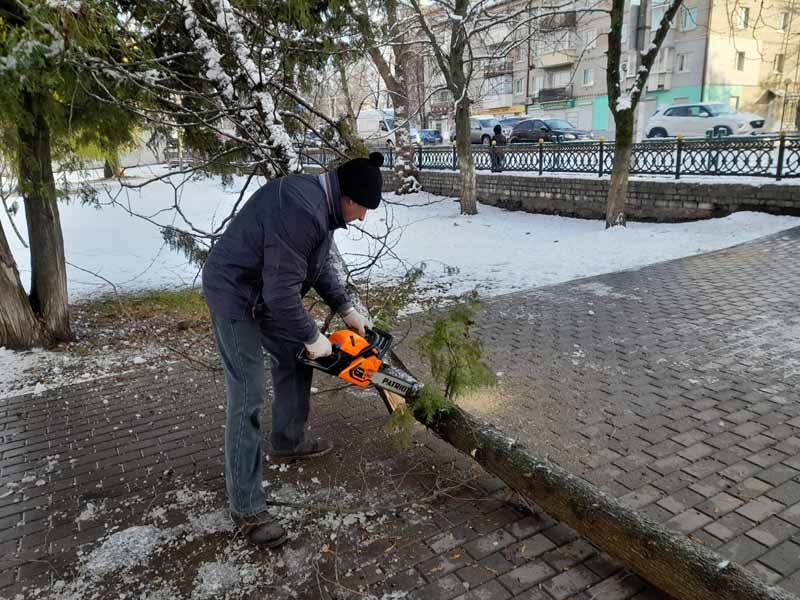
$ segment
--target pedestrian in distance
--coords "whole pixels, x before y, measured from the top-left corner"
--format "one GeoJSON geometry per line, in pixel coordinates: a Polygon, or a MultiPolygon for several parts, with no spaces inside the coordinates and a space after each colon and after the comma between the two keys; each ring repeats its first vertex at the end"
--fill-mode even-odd
{"type": "Polygon", "coordinates": [[[504,164],[504,150],[501,148],[507,145],[507,138],[503,135],[501,125],[498,124],[493,127],[494,134],[491,139],[491,146],[490,150],[491,158],[491,172],[502,172],[504,164]]]}
{"type": "Polygon", "coordinates": [[[254,192],[212,248],[203,270],[203,291],[210,310],[215,337],[225,375],[227,406],[224,452],[224,470],[231,515],[239,533],[248,537],[251,542],[269,547],[279,546],[288,538],[282,526],[268,513],[263,482],[261,411],[266,397],[263,349],[269,356],[272,381],[272,424],[268,448],[270,457],[283,461],[314,458],[330,453],[332,442],[306,437],[313,369],[297,360],[302,350],[312,359],[331,355],[333,346],[304,307],[302,298],[312,287],[348,327],[362,335],[372,326],[367,317],[356,311],[329,257],[334,231],[356,220],[363,220],[368,210],[377,208],[381,200],[383,155],[375,152],[367,158],[359,158],[343,163],[337,170],[319,175],[295,174],[273,180],[254,192]]]}

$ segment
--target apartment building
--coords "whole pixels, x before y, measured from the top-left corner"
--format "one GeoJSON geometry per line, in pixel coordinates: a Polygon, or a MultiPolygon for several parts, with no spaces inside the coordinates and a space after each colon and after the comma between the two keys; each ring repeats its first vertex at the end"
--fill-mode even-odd
{"type": "MultiPolygon", "coordinates": [[[[710,0],[685,0],[673,23],[649,77],[647,89],[637,112],[637,138],[643,137],[648,117],[660,106],[682,102],[713,101],[725,102],[740,110],[758,113],[767,118],[766,130],[796,130],[800,125],[798,71],[800,64],[800,0],[761,3],[740,0],[730,3],[714,3],[710,0]]],[[[545,19],[534,20],[515,34],[524,40],[516,45],[507,43],[509,23],[500,26],[475,54],[485,57],[474,70],[472,90],[472,114],[489,114],[499,118],[525,115],[564,118],[577,127],[594,131],[598,135],[613,137],[614,126],[606,94],[606,61],[609,15],[590,10],[596,4],[583,0],[574,3],[574,10],[545,19]]],[[[623,32],[623,54],[620,74],[624,87],[630,88],[640,64],[641,50],[648,47],[667,7],[667,1],[633,0],[626,10],[623,32]]],[[[448,91],[430,96],[427,126],[446,131],[452,127],[453,101],[448,91]]],[[[435,88],[438,76],[435,64],[426,65],[427,86],[435,88]]],[[[513,12],[520,2],[510,2],[506,9],[513,12]]]]}

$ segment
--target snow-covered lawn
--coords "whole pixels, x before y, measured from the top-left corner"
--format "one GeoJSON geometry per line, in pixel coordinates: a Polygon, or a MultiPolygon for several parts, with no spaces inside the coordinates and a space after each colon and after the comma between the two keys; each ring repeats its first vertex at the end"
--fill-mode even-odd
{"type": "MultiPolygon", "coordinates": [[[[336,232],[337,242],[350,263],[358,264],[378,246],[385,245],[391,251],[373,266],[370,275],[378,281],[398,277],[413,269],[422,269],[421,285],[453,295],[477,288],[485,297],[604,273],[640,267],[656,262],[721,249],[799,225],[800,218],[740,212],[725,218],[678,224],[629,223],[627,228],[604,229],[604,222],[506,211],[482,205],[477,216],[461,216],[456,200],[422,193],[401,197],[387,193],[383,207],[369,215],[364,227],[381,242],[354,229],[336,232]]],[[[120,292],[196,284],[199,270],[182,256],[167,248],[155,224],[130,215],[120,206],[107,206],[99,210],[73,201],[60,206],[67,259],[71,300],[77,300],[112,290],[110,284],[88,272],[92,272],[113,283],[120,292]]],[[[160,224],[186,228],[186,222],[172,207],[177,193],[181,211],[198,229],[209,231],[224,218],[237,199],[245,178],[235,178],[232,187],[222,187],[219,177],[192,180],[175,190],[180,178],[174,175],[171,181],[157,181],[139,190],[125,190],[117,199],[127,207],[160,224]]],[[[51,353],[19,354],[0,349],[0,396],[32,390],[38,381],[30,381],[32,388],[14,385],[23,369],[41,370],[51,353]]],[[[0,218],[26,285],[30,270],[27,251],[12,232],[4,215],[0,218]]],[[[169,173],[163,167],[137,169],[128,173],[130,185],[140,184],[154,175],[169,173]]],[[[16,218],[18,228],[25,233],[23,211],[16,218]]],[[[62,353],[55,358],[56,368],[67,360],[62,353]]],[[[118,185],[110,185],[110,192],[119,191],[118,185]]],[[[109,199],[104,191],[100,201],[109,199]]]]}
{"type": "MultiPolygon", "coordinates": [[[[424,193],[400,197],[387,193],[385,206],[367,216],[366,230],[381,237],[391,228],[387,241],[392,251],[372,269],[372,276],[380,279],[401,275],[411,268],[424,268],[424,281],[443,283],[455,294],[477,287],[483,295],[495,295],[602,273],[639,267],[659,261],[720,249],[798,225],[800,218],[775,216],[758,213],[737,213],[726,218],[678,224],[629,223],[627,228],[605,231],[603,222],[509,211],[481,205],[477,216],[460,216],[457,201],[424,193]]],[[[120,291],[187,285],[197,282],[198,269],[166,246],[156,226],[113,205],[98,209],[73,202],[60,206],[67,258],[70,293],[73,300],[113,290],[108,283],[86,272],[94,272],[114,283],[120,291]]],[[[235,178],[233,185],[224,189],[218,177],[189,181],[177,192],[181,210],[198,229],[208,231],[224,217],[237,199],[244,178],[235,178]]],[[[138,190],[128,190],[117,198],[128,207],[160,224],[186,228],[186,223],[171,207],[175,197],[174,187],[167,181],[159,181],[138,190]]],[[[336,233],[337,243],[353,263],[379,244],[353,229],[336,233]]],[[[30,269],[27,251],[11,232],[4,216],[0,216],[26,285],[30,269]]],[[[130,172],[129,184],[143,183],[149,175],[166,173],[161,167],[130,172]]],[[[25,232],[23,211],[16,218],[17,226],[25,232]]]]}

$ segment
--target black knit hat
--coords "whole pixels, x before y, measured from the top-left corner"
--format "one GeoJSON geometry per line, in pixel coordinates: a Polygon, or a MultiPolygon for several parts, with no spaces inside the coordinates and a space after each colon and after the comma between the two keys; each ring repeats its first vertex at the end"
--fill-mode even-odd
{"type": "Polygon", "coordinates": [[[338,178],[341,194],[349,197],[356,203],[369,209],[376,209],[380,203],[383,183],[380,169],[384,161],[383,154],[374,151],[366,158],[357,158],[346,162],[335,170],[338,178]]]}

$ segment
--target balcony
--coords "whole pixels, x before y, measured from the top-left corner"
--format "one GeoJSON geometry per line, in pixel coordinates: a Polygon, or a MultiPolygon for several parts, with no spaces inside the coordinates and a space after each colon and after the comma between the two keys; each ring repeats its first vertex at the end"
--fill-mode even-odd
{"type": "Polygon", "coordinates": [[[577,51],[574,47],[567,49],[563,49],[547,53],[542,55],[537,58],[537,65],[541,68],[550,68],[570,65],[575,63],[577,58],[577,51]]]}
{"type": "Polygon", "coordinates": [[[513,106],[513,94],[509,93],[503,93],[501,94],[485,96],[481,101],[481,105],[483,109],[491,109],[513,106]]]}
{"type": "Polygon", "coordinates": [[[484,67],[484,77],[487,78],[509,74],[513,73],[514,68],[513,61],[503,61],[489,64],[484,67]]]}
{"type": "Polygon", "coordinates": [[[432,101],[429,107],[429,115],[435,117],[440,117],[448,115],[452,113],[454,109],[454,102],[450,100],[446,102],[439,101],[433,102],[432,101]]]}
{"type": "Polygon", "coordinates": [[[576,13],[575,11],[571,11],[544,17],[539,22],[540,31],[552,31],[566,28],[569,29],[575,28],[577,23],[576,13]]]}
{"type": "Polygon", "coordinates": [[[539,90],[536,97],[537,103],[543,103],[563,101],[572,98],[572,85],[555,88],[544,88],[539,90]]]}

